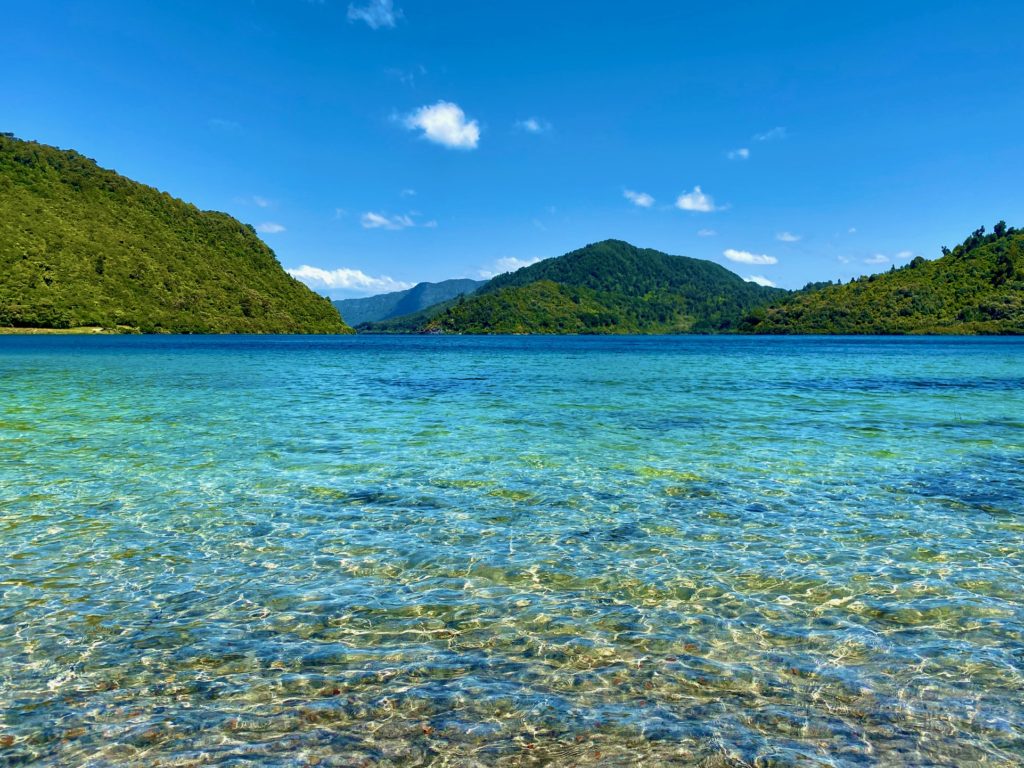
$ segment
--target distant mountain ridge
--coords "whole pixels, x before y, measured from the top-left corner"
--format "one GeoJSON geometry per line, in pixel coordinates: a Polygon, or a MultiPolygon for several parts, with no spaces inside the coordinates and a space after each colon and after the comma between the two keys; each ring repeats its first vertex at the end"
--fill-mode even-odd
{"type": "Polygon", "coordinates": [[[351,333],[330,303],[284,272],[273,252],[250,227],[221,212],[208,212],[99,166],[79,153],[17,139],[12,134],[0,134],[0,327],[72,328],[90,326],[131,331],[179,333],[351,333]]]}
{"type": "Polygon", "coordinates": [[[638,248],[622,241],[608,240],[494,278],[473,294],[407,317],[361,327],[366,331],[487,334],[496,333],[588,333],[592,334],[713,332],[733,329],[749,313],[786,295],[786,291],[758,286],[712,262],[638,248]]]}
{"type": "Polygon", "coordinates": [[[362,298],[337,300],[332,303],[347,323],[352,326],[381,321],[418,312],[427,308],[478,290],[487,281],[479,281],[468,279],[453,279],[436,283],[422,282],[410,289],[362,298]]]}
{"type": "Polygon", "coordinates": [[[942,257],[933,261],[918,257],[901,268],[800,294],[781,304],[752,314],[741,327],[744,331],[771,334],[961,334],[969,335],[1024,334],[1024,233],[999,222],[990,235],[981,227],[953,250],[945,249],[942,257]]]}
{"type": "Polygon", "coordinates": [[[115,173],[76,153],[0,134],[0,328],[68,329],[85,327],[160,333],[349,333],[336,306],[361,330],[372,332],[481,334],[761,333],[766,334],[1024,334],[1024,233],[999,222],[990,234],[982,227],[934,262],[917,257],[904,267],[838,284],[814,283],[797,292],[759,286],[712,262],[638,248],[620,240],[606,240],[483,282],[468,280],[422,283],[406,291],[332,303],[287,274],[254,229],[223,213],[205,211],[115,173]]]}

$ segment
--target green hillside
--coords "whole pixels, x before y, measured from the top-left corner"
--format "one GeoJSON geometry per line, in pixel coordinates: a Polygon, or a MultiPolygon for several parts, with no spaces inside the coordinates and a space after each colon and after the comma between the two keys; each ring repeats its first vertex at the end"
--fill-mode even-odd
{"type": "Polygon", "coordinates": [[[784,291],[758,286],[711,262],[671,255],[648,249],[640,249],[622,241],[608,240],[492,279],[473,296],[454,302],[424,321],[416,330],[427,332],[466,333],[671,333],[728,331],[734,328],[743,317],[785,295],[784,291]]]}
{"type": "Polygon", "coordinates": [[[222,213],[200,211],[196,207],[100,167],[82,155],[0,134],[0,327],[65,328],[95,326],[147,332],[214,333],[350,333],[330,303],[284,272],[275,256],[250,227],[222,213]]]}
{"type": "Polygon", "coordinates": [[[844,285],[829,285],[819,290],[796,295],[780,305],[754,313],[742,327],[750,332],[779,334],[1024,334],[1024,232],[1012,229],[1000,222],[993,233],[986,235],[984,227],[976,231],[964,242],[933,262],[918,257],[904,267],[882,274],[859,278],[844,285]]]}
{"type": "Polygon", "coordinates": [[[517,334],[524,333],[547,334],[615,334],[678,333],[692,330],[693,323],[685,302],[678,296],[667,294],[638,299],[615,293],[599,292],[576,286],[567,286],[548,280],[541,280],[519,287],[507,288],[453,305],[428,323],[426,330],[430,331],[475,334],[517,334]]]}
{"type": "Polygon", "coordinates": [[[435,283],[423,282],[408,290],[388,293],[369,297],[334,301],[333,304],[347,323],[353,326],[412,314],[444,302],[475,291],[485,283],[469,279],[453,279],[435,283]]]}
{"type": "Polygon", "coordinates": [[[461,296],[407,315],[403,315],[376,322],[359,324],[356,328],[360,333],[422,333],[433,319],[450,308],[465,300],[465,297],[461,296]]]}

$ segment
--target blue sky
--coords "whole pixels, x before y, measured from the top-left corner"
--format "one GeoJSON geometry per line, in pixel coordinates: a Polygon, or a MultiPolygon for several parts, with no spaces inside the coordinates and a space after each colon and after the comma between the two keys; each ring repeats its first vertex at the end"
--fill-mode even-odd
{"type": "Polygon", "coordinates": [[[746,278],[757,276],[784,287],[884,270],[918,254],[931,258],[976,228],[1000,220],[1024,227],[1024,4],[1005,0],[902,2],[571,2],[446,0],[51,0],[10,5],[0,26],[0,131],[80,151],[111,168],[208,209],[225,210],[258,228],[284,264],[319,290],[339,297],[380,292],[424,280],[486,275],[612,237],[673,253],[715,260],[746,278]]]}

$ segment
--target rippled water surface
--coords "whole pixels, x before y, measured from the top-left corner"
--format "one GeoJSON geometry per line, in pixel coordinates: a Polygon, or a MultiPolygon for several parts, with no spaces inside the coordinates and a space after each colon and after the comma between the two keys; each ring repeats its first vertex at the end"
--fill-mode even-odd
{"type": "Polygon", "coordinates": [[[415,765],[1010,766],[1024,763],[1024,341],[943,339],[585,338],[18,338],[0,338],[0,766],[411,766],[415,765]]]}

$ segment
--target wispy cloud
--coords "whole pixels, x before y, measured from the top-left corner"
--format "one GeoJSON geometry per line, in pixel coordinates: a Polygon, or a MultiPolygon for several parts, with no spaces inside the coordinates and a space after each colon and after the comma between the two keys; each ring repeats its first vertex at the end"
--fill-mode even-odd
{"type": "Polygon", "coordinates": [[[705,228],[698,230],[697,235],[703,238],[716,236],[718,234],[716,230],[705,228]]]}
{"type": "Polygon", "coordinates": [[[251,198],[254,205],[261,208],[268,208],[273,205],[272,201],[264,197],[256,195],[251,198]]]}
{"type": "Polygon", "coordinates": [[[348,8],[348,18],[350,22],[363,21],[372,29],[391,28],[395,27],[398,19],[402,17],[402,12],[394,7],[393,0],[370,0],[369,4],[362,6],[351,4],[348,8]]]}
{"type": "Polygon", "coordinates": [[[276,234],[285,232],[286,228],[281,224],[274,222],[265,222],[256,226],[257,231],[264,234],[276,234]]]}
{"type": "Polygon", "coordinates": [[[404,189],[400,192],[400,196],[405,197],[413,197],[417,195],[416,189],[406,188],[408,189],[404,189]]]}
{"type": "Polygon", "coordinates": [[[877,266],[889,264],[895,261],[907,261],[914,258],[914,252],[909,250],[904,250],[897,253],[892,257],[882,253],[877,253],[863,260],[865,264],[877,266]]]}
{"type": "Polygon", "coordinates": [[[776,233],[776,240],[781,242],[792,243],[799,242],[802,238],[802,236],[791,233],[787,231],[776,233]]]}
{"type": "Polygon", "coordinates": [[[416,222],[408,215],[399,215],[389,216],[374,212],[366,212],[361,217],[360,222],[363,228],[368,229],[375,229],[398,230],[414,227],[416,222]]]}
{"type": "Polygon", "coordinates": [[[711,196],[704,194],[700,186],[696,186],[692,192],[685,193],[679,196],[676,202],[676,207],[681,210],[696,212],[713,212],[717,209],[711,196]]]}
{"type": "Polygon", "coordinates": [[[633,191],[634,190],[624,190],[624,197],[639,207],[645,208],[649,208],[653,206],[656,200],[650,195],[646,193],[633,191]]]}
{"type": "Polygon", "coordinates": [[[727,152],[727,158],[730,160],[747,160],[750,156],[750,150],[747,148],[739,148],[727,152]]]}
{"type": "Polygon", "coordinates": [[[241,126],[239,123],[231,120],[220,118],[211,118],[206,122],[209,128],[219,131],[232,133],[240,130],[241,126]]]}
{"type": "Polygon", "coordinates": [[[371,276],[357,269],[344,268],[332,270],[328,270],[306,265],[296,268],[287,270],[289,274],[312,288],[326,288],[332,290],[344,290],[371,293],[404,290],[411,288],[414,284],[395,280],[388,276],[371,276]]]}
{"type": "Polygon", "coordinates": [[[549,131],[552,127],[550,123],[544,120],[534,117],[530,117],[516,122],[516,127],[520,130],[533,134],[540,134],[549,131]]]}
{"type": "Polygon", "coordinates": [[[497,275],[515,271],[541,261],[540,258],[521,259],[516,257],[505,257],[494,262],[490,269],[479,269],[479,275],[485,279],[489,279],[497,275]]]}
{"type": "Polygon", "coordinates": [[[746,251],[742,251],[734,249],[727,249],[722,253],[726,258],[734,262],[753,265],[773,265],[778,263],[778,259],[772,256],[761,254],[756,254],[746,251]]]}
{"type": "Polygon", "coordinates": [[[426,75],[428,70],[421,64],[411,69],[407,70],[399,68],[389,68],[385,70],[385,74],[405,85],[415,88],[418,77],[426,75]]]}
{"type": "Polygon", "coordinates": [[[764,276],[756,275],[752,275],[745,278],[745,281],[754,283],[763,287],[777,287],[775,283],[764,276]]]}
{"type": "Polygon", "coordinates": [[[450,148],[468,150],[477,149],[481,132],[477,120],[467,120],[464,111],[454,103],[441,101],[434,105],[422,107],[405,118],[404,123],[409,130],[422,130],[424,138],[450,148]]]}
{"type": "Polygon", "coordinates": [[[784,139],[788,137],[787,128],[779,126],[765,132],[754,135],[754,140],[761,142],[779,140],[784,139]]]}

